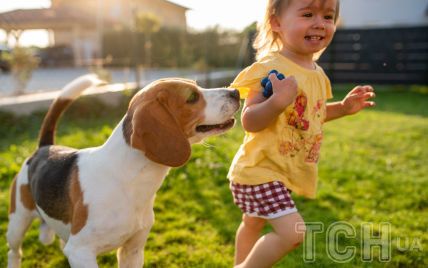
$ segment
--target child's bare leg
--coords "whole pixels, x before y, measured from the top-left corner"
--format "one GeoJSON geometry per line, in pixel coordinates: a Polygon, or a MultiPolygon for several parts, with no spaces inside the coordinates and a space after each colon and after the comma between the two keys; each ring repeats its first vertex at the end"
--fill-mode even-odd
{"type": "Polygon", "coordinates": [[[267,234],[259,239],[243,263],[237,267],[243,267],[248,268],[253,267],[255,268],[270,267],[280,260],[283,257],[301,244],[304,239],[304,233],[296,233],[295,229],[295,225],[300,222],[303,223],[303,220],[299,213],[292,213],[269,221],[273,228],[273,232],[267,234]]]}
{"type": "Polygon", "coordinates": [[[235,241],[235,265],[242,263],[246,258],[257,241],[260,237],[260,234],[265,224],[266,220],[262,218],[254,217],[249,216],[243,213],[242,221],[237,231],[235,241]]]}

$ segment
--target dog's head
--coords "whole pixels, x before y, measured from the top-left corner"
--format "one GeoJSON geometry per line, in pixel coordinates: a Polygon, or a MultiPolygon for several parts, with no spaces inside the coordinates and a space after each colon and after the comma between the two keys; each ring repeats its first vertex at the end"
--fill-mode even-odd
{"type": "Polygon", "coordinates": [[[168,166],[175,167],[183,165],[190,158],[191,150],[190,144],[198,142],[206,137],[225,132],[234,125],[233,115],[239,108],[239,94],[237,90],[221,88],[217,89],[204,89],[198,86],[194,81],[176,78],[158,80],[150,84],[137,93],[131,100],[123,127],[125,139],[130,146],[143,152],[152,161],[168,166]]]}

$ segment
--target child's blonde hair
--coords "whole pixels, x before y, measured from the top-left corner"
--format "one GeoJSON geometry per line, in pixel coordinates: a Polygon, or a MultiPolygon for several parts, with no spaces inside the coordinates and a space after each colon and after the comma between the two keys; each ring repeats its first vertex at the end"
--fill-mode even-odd
{"type": "MultiPolygon", "coordinates": [[[[263,21],[258,25],[258,31],[255,39],[253,43],[253,46],[256,51],[256,60],[261,58],[270,52],[275,52],[281,50],[282,46],[278,33],[272,31],[271,20],[273,16],[279,16],[281,11],[285,8],[290,4],[292,0],[268,0],[266,11],[263,21]]],[[[339,14],[340,2],[341,1],[337,0],[337,4],[335,14],[334,21],[336,24],[339,14]]]]}

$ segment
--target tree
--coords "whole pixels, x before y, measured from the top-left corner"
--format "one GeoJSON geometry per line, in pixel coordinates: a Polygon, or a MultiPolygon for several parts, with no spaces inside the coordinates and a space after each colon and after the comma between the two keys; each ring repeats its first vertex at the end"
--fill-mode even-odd
{"type": "Polygon", "coordinates": [[[144,36],[144,43],[145,65],[150,68],[151,64],[151,50],[152,44],[151,39],[151,35],[156,32],[160,30],[160,21],[156,15],[149,13],[140,12],[135,15],[135,32],[136,30],[134,45],[135,70],[136,80],[136,84],[137,88],[140,88],[140,61],[139,57],[140,53],[136,50],[139,48],[138,41],[138,37],[137,33],[142,33],[144,36]]]}
{"type": "Polygon", "coordinates": [[[27,48],[16,46],[13,50],[10,55],[10,62],[13,76],[16,84],[15,87],[15,94],[18,95],[24,93],[26,87],[28,83],[31,78],[33,71],[37,68],[39,63],[39,59],[33,55],[31,49],[27,48]]]}

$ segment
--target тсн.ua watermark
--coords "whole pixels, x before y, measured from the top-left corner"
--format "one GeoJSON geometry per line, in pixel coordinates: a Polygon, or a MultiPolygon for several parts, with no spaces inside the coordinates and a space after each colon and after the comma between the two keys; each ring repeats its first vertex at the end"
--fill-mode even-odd
{"type": "Polygon", "coordinates": [[[305,236],[303,258],[305,262],[315,262],[316,258],[316,235],[322,233],[326,232],[326,252],[329,258],[335,262],[342,263],[349,262],[355,258],[358,250],[356,246],[343,246],[343,239],[356,239],[360,238],[360,242],[361,258],[363,262],[372,262],[375,256],[374,251],[377,249],[379,253],[378,258],[380,262],[390,262],[392,253],[391,247],[394,242],[398,251],[423,251],[421,238],[391,238],[391,224],[386,222],[378,224],[377,232],[375,234],[375,224],[371,223],[361,223],[361,234],[359,238],[355,227],[347,222],[342,221],[331,224],[326,228],[323,222],[314,222],[298,223],[296,226],[296,232],[305,232],[305,236]]]}

